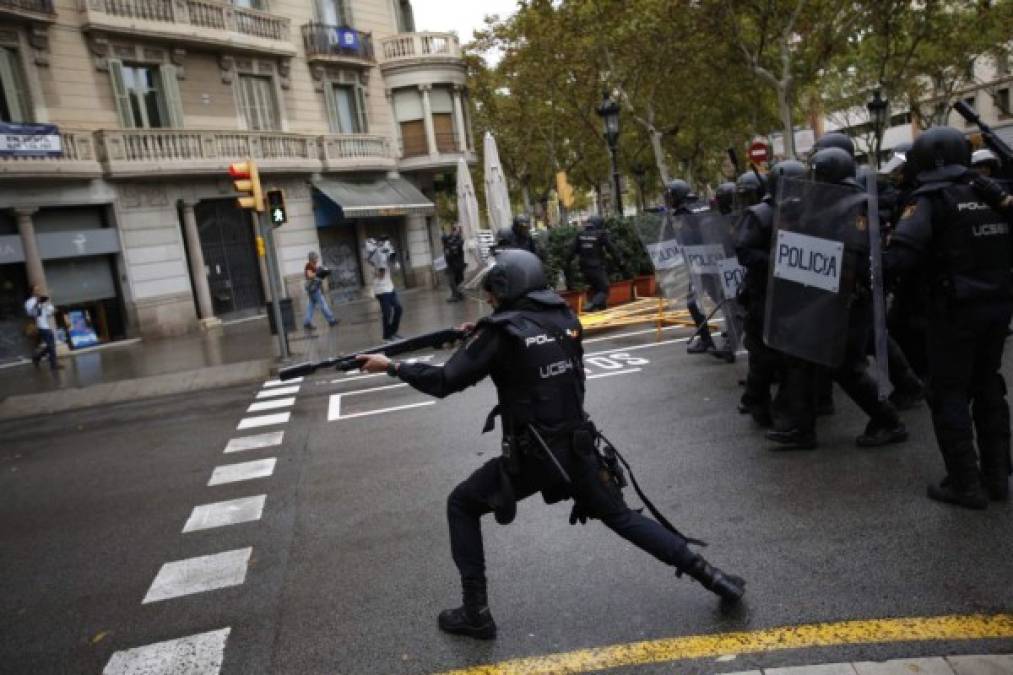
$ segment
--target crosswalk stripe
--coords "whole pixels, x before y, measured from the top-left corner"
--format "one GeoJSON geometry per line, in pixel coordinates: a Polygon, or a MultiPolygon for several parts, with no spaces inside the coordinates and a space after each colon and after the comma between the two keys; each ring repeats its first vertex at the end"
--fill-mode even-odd
{"type": "Polygon", "coordinates": [[[285,431],[274,431],[261,434],[230,439],[224,451],[225,454],[251,450],[272,447],[282,444],[285,431]]]}
{"type": "Polygon", "coordinates": [[[154,675],[185,674],[216,675],[221,669],[226,641],[232,628],[227,627],[222,629],[170,640],[121,651],[114,653],[103,671],[103,675],[154,675]]]}
{"type": "Polygon", "coordinates": [[[289,386],[266,389],[259,392],[256,396],[258,400],[272,397],[293,395],[298,393],[300,389],[300,385],[296,385],[294,386],[289,386]]]}
{"type": "Polygon", "coordinates": [[[276,457],[253,461],[219,466],[215,468],[208,483],[209,487],[235,482],[249,480],[271,476],[274,471],[276,463],[276,457]]]}
{"type": "Polygon", "coordinates": [[[262,516],[266,495],[254,496],[196,506],[193,510],[182,531],[186,533],[259,520],[262,516]]]}
{"type": "Polygon", "coordinates": [[[241,430],[287,423],[291,415],[290,411],[282,413],[252,417],[242,419],[236,429],[241,430]]]}
{"type": "Polygon", "coordinates": [[[252,546],[226,552],[165,563],[158,572],[142,603],[145,604],[238,585],[244,583],[252,550],[252,546]]]}
{"type": "Polygon", "coordinates": [[[294,405],[296,400],[294,397],[289,397],[255,402],[251,404],[247,410],[247,413],[251,413],[290,407],[294,405]]]}
{"type": "Polygon", "coordinates": [[[298,384],[302,382],[304,378],[302,377],[298,377],[287,380],[273,380],[265,382],[263,386],[267,388],[280,386],[287,385],[298,384]]]}

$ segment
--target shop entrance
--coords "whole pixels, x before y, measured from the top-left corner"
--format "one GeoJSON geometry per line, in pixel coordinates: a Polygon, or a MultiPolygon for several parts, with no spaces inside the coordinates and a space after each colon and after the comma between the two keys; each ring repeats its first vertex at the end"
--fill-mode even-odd
{"type": "Polygon", "coordinates": [[[258,313],[262,310],[264,299],[253,231],[249,215],[236,207],[234,199],[203,201],[194,206],[215,316],[226,319],[233,319],[258,313]]]}
{"type": "Polygon", "coordinates": [[[30,294],[27,281],[24,263],[0,265],[0,363],[16,361],[29,355],[34,345],[32,340],[26,335],[26,328],[31,320],[25,314],[24,304],[30,294]]]}

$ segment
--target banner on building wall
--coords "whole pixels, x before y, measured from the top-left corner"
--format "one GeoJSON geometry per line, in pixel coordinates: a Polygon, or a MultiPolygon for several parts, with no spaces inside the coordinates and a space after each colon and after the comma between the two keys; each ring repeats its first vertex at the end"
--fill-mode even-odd
{"type": "Polygon", "coordinates": [[[35,157],[58,157],[63,155],[61,140],[58,129],[55,125],[45,124],[22,124],[0,123],[0,156],[35,157]]]}

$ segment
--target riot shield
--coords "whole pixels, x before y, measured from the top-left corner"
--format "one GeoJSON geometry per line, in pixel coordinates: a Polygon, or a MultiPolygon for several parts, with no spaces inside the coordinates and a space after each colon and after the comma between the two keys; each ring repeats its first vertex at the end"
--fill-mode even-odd
{"type": "Polygon", "coordinates": [[[849,316],[860,278],[869,276],[870,243],[866,215],[867,195],[860,188],[785,178],[781,183],[779,198],[776,206],[765,316],[764,340],[770,347],[804,360],[834,368],[843,364],[847,347],[849,316]]]}
{"type": "Polygon", "coordinates": [[[671,300],[682,301],[686,298],[689,290],[689,278],[672,217],[668,212],[646,214],[635,220],[635,228],[638,236],[649,256],[655,271],[658,286],[663,296],[671,300]]]}

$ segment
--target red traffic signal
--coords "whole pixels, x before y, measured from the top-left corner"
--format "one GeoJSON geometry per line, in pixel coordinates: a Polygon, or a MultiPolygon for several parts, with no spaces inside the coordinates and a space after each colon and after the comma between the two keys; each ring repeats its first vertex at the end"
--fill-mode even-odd
{"type": "Polygon", "coordinates": [[[231,164],[227,172],[234,181],[235,190],[243,195],[236,200],[239,208],[261,212],[265,211],[264,202],[264,197],[256,164],[251,160],[231,164]]]}

